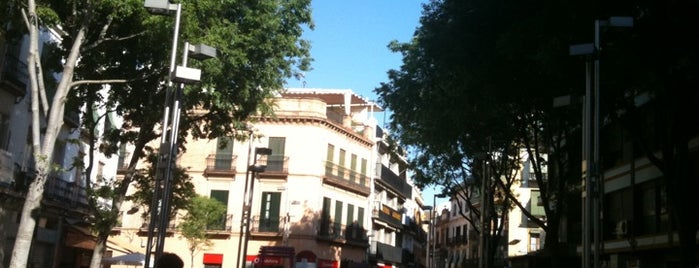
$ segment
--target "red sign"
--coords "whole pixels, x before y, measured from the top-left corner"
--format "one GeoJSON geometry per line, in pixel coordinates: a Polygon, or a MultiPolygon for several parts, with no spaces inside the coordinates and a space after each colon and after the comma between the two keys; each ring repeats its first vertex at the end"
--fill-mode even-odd
{"type": "Polygon", "coordinates": [[[223,254],[211,254],[205,253],[203,256],[203,263],[206,264],[222,264],[223,260],[223,254]]]}
{"type": "Polygon", "coordinates": [[[339,263],[338,261],[322,259],[319,258],[318,261],[318,268],[339,268],[339,263]]]}
{"type": "Polygon", "coordinates": [[[274,266],[283,264],[282,258],[278,256],[267,256],[262,260],[262,257],[257,255],[247,255],[246,258],[246,262],[251,262],[257,265],[259,265],[261,261],[263,261],[264,262],[261,264],[266,266],[269,265],[274,266]]]}

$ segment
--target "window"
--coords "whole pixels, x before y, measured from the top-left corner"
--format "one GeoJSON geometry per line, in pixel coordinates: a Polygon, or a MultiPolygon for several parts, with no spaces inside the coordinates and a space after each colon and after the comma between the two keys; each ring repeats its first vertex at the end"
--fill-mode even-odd
{"type": "MultiPolygon", "coordinates": [[[[65,163],[66,146],[66,142],[62,140],[56,140],[53,154],[53,158],[52,162],[57,166],[62,168],[66,167],[64,161],[65,163]]],[[[52,169],[51,174],[55,176],[59,176],[62,172],[61,170],[57,169],[52,169]]],[[[101,172],[98,166],[98,179],[102,179],[101,176],[101,172]]]]}
{"type": "Polygon", "coordinates": [[[529,252],[531,252],[538,251],[540,246],[540,235],[537,233],[530,233],[529,244],[529,252]]]}
{"type": "MultiPolygon", "coordinates": [[[[229,191],[227,190],[211,190],[210,194],[210,198],[218,201],[228,208],[227,207],[229,195],[229,191]]],[[[220,220],[215,223],[214,223],[209,226],[207,226],[208,229],[217,230],[222,230],[225,228],[226,224],[226,215],[224,214],[225,215],[221,215],[220,220]]]]}
{"type": "Polygon", "coordinates": [[[279,172],[283,171],[285,150],[285,137],[270,137],[268,143],[268,148],[272,149],[272,154],[268,156],[267,160],[267,164],[266,171],[275,171],[279,172]]]}
{"type": "Polygon", "coordinates": [[[105,163],[100,161],[97,166],[97,170],[96,179],[97,181],[101,181],[104,180],[104,171],[105,163]]]}
{"type": "Polygon", "coordinates": [[[349,180],[351,181],[349,182],[356,182],[357,176],[356,177],[357,171],[357,155],[355,154],[351,154],[350,167],[351,172],[349,180]]]}
{"type": "Polygon", "coordinates": [[[0,113],[0,149],[7,150],[9,145],[10,133],[9,119],[8,115],[4,113],[0,113]]]}
{"type": "Polygon", "coordinates": [[[281,192],[263,192],[262,197],[260,215],[259,231],[264,232],[275,232],[279,231],[280,214],[280,210],[281,192]]]}
{"type": "Polygon", "coordinates": [[[330,176],[333,174],[333,170],[334,150],[334,145],[330,144],[328,144],[326,155],[326,176],[330,176]]]}
{"type": "Polygon", "coordinates": [[[345,158],[346,152],[344,149],[340,149],[339,153],[338,172],[338,177],[343,178],[345,178],[345,158]]]}
{"type": "Polygon", "coordinates": [[[354,205],[350,204],[347,204],[347,209],[346,226],[350,226],[353,225],[354,221],[354,205]]]}
{"type": "Polygon", "coordinates": [[[360,185],[366,185],[367,166],[367,159],[361,159],[361,174],[359,182],[360,185]]]}
{"type": "Polygon", "coordinates": [[[127,161],[131,160],[127,158],[126,143],[121,143],[119,147],[118,158],[118,168],[128,168],[129,162],[127,162],[127,161]]]}
{"type": "Polygon", "coordinates": [[[228,170],[232,169],[233,149],[234,142],[232,137],[220,137],[217,141],[215,160],[214,166],[215,170],[228,170]]]}
{"type": "Polygon", "coordinates": [[[343,211],[343,202],[336,199],[335,203],[335,207],[333,223],[333,233],[337,235],[339,235],[341,232],[342,217],[343,211]]]}
{"type": "Polygon", "coordinates": [[[321,222],[320,233],[326,235],[329,233],[330,216],[331,204],[331,199],[327,197],[323,197],[323,202],[321,216],[321,222]]]}
{"type": "Polygon", "coordinates": [[[357,218],[357,220],[358,226],[363,227],[364,219],[364,208],[360,207],[358,207],[357,218]]]}

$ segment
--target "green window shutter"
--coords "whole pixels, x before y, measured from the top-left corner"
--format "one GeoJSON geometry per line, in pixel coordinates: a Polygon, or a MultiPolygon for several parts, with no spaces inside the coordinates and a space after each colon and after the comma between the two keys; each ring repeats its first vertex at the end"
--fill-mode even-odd
{"type": "Polygon", "coordinates": [[[328,235],[329,233],[330,219],[331,199],[327,197],[324,197],[323,200],[321,215],[320,234],[323,235],[328,235]]]}
{"type": "Polygon", "coordinates": [[[340,149],[339,154],[339,158],[337,174],[338,177],[343,179],[347,179],[345,175],[345,160],[346,152],[344,149],[340,149]]]}
{"type": "Polygon", "coordinates": [[[352,154],[351,156],[350,163],[350,179],[349,177],[350,182],[355,182],[358,180],[357,175],[357,156],[356,154],[352,154]]]}
{"type": "Polygon", "coordinates": [[[228,201],[229,191],[225,190],[211,190],[210,194],[210,198],[216,200],[220,202],[225,206],[227,207],[228,201]]]}
{"type": "MultiPolygon", "coordinates": [[[[228,200],[229,196],[229,191],[225,190],[211,190],[210,194],[210,198],[218,201],[224,205],[227,209],[228,200]]],[[[225,228],[226,224],[226,217],[225,213],[221,215],[220,216],[219,220],[212,222],[209,223],[207,227],[208,228],[212,230],[222,230],[225,228]]]]}
{"type": "Polygon", "coordinates": [[[279,221],[281,194],[280,192],[263,192],[262,197],[262,201],[260,211],[260,215],[259,230],[263,232],[275,232],[279,230],[279,221]]]}
{"type": "Polygon", "coordinates": [[[341,201],[336,201],[335,204],[335,208],[333,224],[333,234],[337,235],[341,235],[341,231],[343,208],[343,202],[341,201]]]}
{"type": "Polygon", "coordinates": [[[267,164],[266,171],[283,171],[283,166],[285,151],[285,137],[270,137],[268,143],[268,148],[272,150],[272,154],[267,157],[267,164]]]}
{"type": "Polygon", "coordinates": [[[362,174],[360,177],[359,184],[365,186],[366,186],[367,182],[366,183],[367,173],[367,159],[362,158],[361,161],[361,169],[360,173],[362,174]]]}
{"type": "Polygon", "coordinates": [[[530,202],[531,206],[531,211],[532,215],[539,216],[543,216],[545,215],[545,211],[543,207],[540,203],[540,197],[541,199],[540,192],[538,191],[531,191],[531,198],[530,202]]]}
{"type": "Polygon", "coordinates": [[[346,226],[349,226],[353,224],[354,222],[354,205],[350,204],[347,204],[347,213],[346,222],[346,226]]]}
{"type": "Polygon", "coordinates": [[[334,147],[332,144],[328,144],[326,155],[325,172],[327,177],[328,176],[332,176],[333,174],[333,169],[334,147]]]}
{"type": "Polygon", "coordinates": [[[362,207],[358,207],[357,220],[358,225],[361,227],[363,227],[364,221],[364,208],[362,207]]]}
{"type": "Polygon", "coordinates": [[[232,169],[232,164],[233,164],[232,160],[234,141],[233,137],[219,137],[217,141],[215,158],[214,167],[217,170],[228,170],[232,169]]]}
{"type": "Polygon", "coordinates": [[[331,162],[333,162],[334,158],[334,145],[330,144],[328,144],[326,156],[326,161],[331,162]]]}

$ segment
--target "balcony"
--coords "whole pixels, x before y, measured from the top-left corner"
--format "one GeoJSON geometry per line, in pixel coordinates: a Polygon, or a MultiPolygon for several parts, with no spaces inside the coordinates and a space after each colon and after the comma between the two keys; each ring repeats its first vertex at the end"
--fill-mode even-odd
{"type": "Polygon", "coordinates": [[[348,244],[367,247],[368,243],[367,231],[362,226],[354,224],[347,226],[340,223],[327,220],[321,220],[317,234],[317,239],[320,240],[333,242],[343,244],[348,244]]]}
{"type": "Polygon", "coordinates": [[[266,167],[264,172],[260,173],[260,176],[264,176],[267,179],[285,179],[288,174],[288,163],[289,157],[282,155],[270,155],[266,157],[266,167]]]}
{"type": "Polygon", "coordinates": [[[325,161],[325,174],[323,178],[323,183],[331,185],[366,196],[371,192],[368,183],[368,177],[365,175],[328,161],[325,161]]]}
{"type": "Polygon", "coordinates": [[[234,177],[236,172],[236,162],[237,156],[229,154],[211,154],[206,158],[207,166],[204,172],[204,176],[209,177],[234,177]]]}
{"type": "Polygon", "coordinates": [[[413,236],[415,240],[422,243],[426,242],[427,238],[427,233],[421,226],[416,223],[411,221],[409,224],[405,225],[405,230],[409,232],[413,236]]]}
{"type": "Polygon", "coordinates": [[[401,194],[404,198],[408,199],[412,198],[412,188],[406,181],[391,170],[391,169],[384,165],[381,165],[381,176],[379,182],[391,189],[397,193],[401,194]]]}
{"type": "Polygon", "coordinates": [[[402,248],[379,242],[373,240],[370,247],[370,251],[369,253],[370,259],[386,261],[393,263],[400,263],[403,261],[402,254],[402,248]]]}
{"type": "Polygon", "coordinates": [[[456,236],[448,238],[448,241],[449,245],[456,245],[467,244],[468,242],[468,236],[466,235],[456,235],[456,236]]]}
{"type": "Polygon", "coordinates": [[[264,218],[259,215],[253,215],[251,219],[251,226],[250,230],[252,235],[258,236],[262,236],[281,237],[283,228],[283,217],[264,218]]]}
{"type": "Polygon", "coordinates": [[[29,76],[27,70],[27,64],[21,60],[15,55],[11,53],[6,53],[5,56],[2,68],[2,72],[0,74],[0,83],[5,86],[3,87],[18,98],[26,96],[26,87],[29,76]]]}
{"type": "Polygon", "coordinates": [[[232,232],[233,226],[233,214],[223,214],[218,222],[211,224],[207,225],[206,230],[207,234],[212,235],[228,235],[232,232]]]}
{"type": "Polygon", "coordinates": [[[373,214],[373,219],[377,219],[390,225],[395,228],[402,229],[402,214],[398,211],[384,204],[379,204],[380,209],[374,209],[373,214]]]}
{"type": "Polygon", "coordinates": [[[47,181],[44,193],[45,200],[48,202],[55,202],[56,205],[66,208],[81,208],[88,209],[88,201],[85,187],[78,185],[73,182],[68,182],[56,177],[49,177],[47,181]]]}
{"type": "MultiPolygon", "coordinates": [[[[148,234],[148,230],[150,222],[150,218],[149,216],[144,219],[143,220],[140,227],[138,231],[138,235],[141,236],[147,236],[148,234]]],[[[175,231],[179,223],[177,218],[176,217],[172,217],[169,222],[166,231],[166,235],[172,235],[175,231]]],[[[154,234],[157,234],[158,230],[157,222],[156,221],[156,226],[154,226],[154,234]]],[[[150,214],[150,210],[146,213],[150,214]]]]}

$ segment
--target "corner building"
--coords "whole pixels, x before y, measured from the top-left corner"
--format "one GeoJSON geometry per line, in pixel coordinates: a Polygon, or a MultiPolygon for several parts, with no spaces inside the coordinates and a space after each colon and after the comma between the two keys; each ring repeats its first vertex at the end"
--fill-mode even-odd
{"type": "MultiPolygon", "coordinates": [[[[180,255],[188,268],[192,259],[195,267],[236,267],[239,259],[245,257],[246,267],[286,267],[325,268],[354,267],[366,265],[370,245],[367,230],[371,228],[371,174],[375,174],[376,162],[374,138],[377,123],[372,114],[381,108],[348,90],[288,89],[275,99],[275,116],[256,118],[251,125],[251,139],[244,142],[222,137],[217,140],[187,140],[187,151],[179,156],[177,164],[188,169],[197,193],[220,201],[227,206],[226,220],[219,225],[207,227],[212,246],[191,256],[185,239],[180,236],[174,227],[182,223],[183,210],[171,222],[165,242],[165,251],[180,255]],[[245,251],[245,239],[241,239],[242,221],[245,217],[244,208],[246,177],[252,186],[252,201],[250,211],[250,230],[246,253],[238,254],[245,251]],[[248,172],[248,163],[266,165],[263,172],[248,172]],[[255,155],[255,148],[271,148],[271,155],[255,155]]],[[[147,238],[148,221],[141,218],[141,212],[134,212],[134,204],[125,202],[122,210],[121,225],[115,229],[113,240],[143,247],[147,238]]],[[[122,153],[129,155],[126,148],[122,153]]]]}

